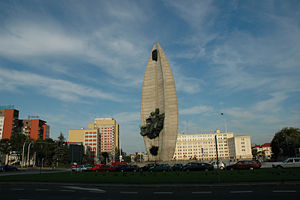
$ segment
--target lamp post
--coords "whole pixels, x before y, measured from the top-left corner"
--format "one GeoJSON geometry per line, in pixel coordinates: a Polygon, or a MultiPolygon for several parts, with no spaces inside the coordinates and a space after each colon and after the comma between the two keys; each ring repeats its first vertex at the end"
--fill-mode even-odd
{"type": "Polygon", "coordinates": [[[29,165],[30,159],[29,155],[30,157],[30,147],[32,143],[31,141],[28,146],[27,159],[27,168],[29,165]]]}
{"type": "Polygon", "coordinates": [[[224,118],[224,113],[221,113],[221,116],[223,116],[225,129],[225,133],[227,133],[227,124],[225,116],[224,118]]]}
{"type": "Polygon", "coordinates": [[[25,149],[25,146],[26,142],[24,142],[23,146],[22,155],[22,159],[21,166],[24,167],[25,165],[24,158],[25,154],[24,156],[25,152],[24,153],[25,149]]]}

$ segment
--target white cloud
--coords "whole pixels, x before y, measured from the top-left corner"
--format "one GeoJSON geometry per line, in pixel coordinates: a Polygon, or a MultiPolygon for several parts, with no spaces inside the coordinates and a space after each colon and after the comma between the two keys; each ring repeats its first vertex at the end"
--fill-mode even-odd
{"type": "Polygon", "coordinates": [[[194,106],[194,107],[183,109],[180,111],[179,109],[179,113],[183,115],[187,115],[202,114],[210,112],[213,112],[214,109],[212,107],[208,106],[194,106]]]}
{"type": "Polygon", "coordinates": [[[115,101],[119,101],[119,98],[111,94],[103,92],[99,90],[68,81],[64,80],[57,79],[51,78],[28,72],[23,71],[9,70],[0,67],[0,82],[2,82],[0,90],[16,90],[19,88],[29,88],[37,90],[39,93],[64,101],[80,101],[85,98],[94,98],[110,100],[115,101]]]}

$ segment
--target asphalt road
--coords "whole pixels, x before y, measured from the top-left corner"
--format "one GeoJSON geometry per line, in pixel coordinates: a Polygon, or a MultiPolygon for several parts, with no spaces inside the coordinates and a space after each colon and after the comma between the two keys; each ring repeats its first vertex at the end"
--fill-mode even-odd
{"type": "Polygon", "coordinates": [[[54,170],[50,169],[43,169],[39,170],[38,168],[36,169],[20,169],[17,171],[1,172],[0,173],[0,177],[3,176],[15,175],[24,174],[32,174],[49,173],[56,173],[61,172],[72,171],[69,169],[57,169],[59,170],[55,169],[54,170]]]}
{"type": "Polygon", "coordinates": [[[15,199],[19,200],[32,199],[40,199],[44,200],[48,199],[55,200],[62,199],[66,200],[70,199],[74,200],[101,199],[105,200],[124,199],[128,199],[132,200],[136,199],[143,200],[160,200],[170,199],[174,200],[201,199],[212,199],[221,200],[225,199],[236,200],[247,200],[264,199],[281,200],[287,198],[298,199],[300,194],[300,183],[278,184],[274,183],[264,184],[259,183],[255,184],[245,184],[241,185],[237,184],[209,185],[106,185],[84,184],[71,184],[49,183],[14,183],[16,182],[4,183],[0,183],[0,189],[1,199],[15,199]]]}

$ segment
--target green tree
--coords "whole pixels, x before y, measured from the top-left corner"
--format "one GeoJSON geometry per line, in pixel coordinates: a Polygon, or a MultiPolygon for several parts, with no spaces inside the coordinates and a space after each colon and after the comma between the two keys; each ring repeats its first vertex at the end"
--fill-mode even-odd
{"type": "Polygon", "coordinates": [[[4,160],[0,160],[0,164],[2,162],[5,164],[7,164],[8,160],[8,156],[11,150],[11,146],[10,141],[9,139],[1,139],[0,142],[0,154],[3,154],[4,155],[4,159],[3,157],[4,160]]]}
{"type": "Polygon", "coordinates": [[[276,159],[296,156],[297,152],[296,149],[300,147],[300,132],[299,128],[287,127],[285,127],[280,131],[276,133],[272,140],[271,145],[272,150],[273,154],[273,158],[276,159]]]}
{"type": "Polygon", "coordinates": [[[109,156],[109,153],[107,152],[103,152],[101,153],[102,157],[102,161],[106,164],[107,164],[109,156]]]}
{"type": "Polygon", "coordinates": [[[11,150],[13,151],[20,152],[18,153],[22,152],[24,143],[27,139],[28,140],[24,134],[20,133],[12,133],[11,138],[10,136],[11,150]]]}

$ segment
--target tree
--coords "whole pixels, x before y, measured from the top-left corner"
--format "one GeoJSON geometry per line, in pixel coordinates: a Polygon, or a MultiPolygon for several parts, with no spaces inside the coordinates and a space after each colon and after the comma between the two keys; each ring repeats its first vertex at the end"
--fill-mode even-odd
{"type": "Polygon", "coordinates": [[[271,145],[272,150],[274,159],[297,156],[296,155],[297,153],[296,149],[300,147],[300,132],[299,128],[287,127],[285,127],[280,131],[276,133],[272,140],[271,145]]]}
{"type": "Polygon", "coordinates": [[[14,151],[15,151],[19,153],[22,152],[24,143],[27,139],[25,135],[21,133],[12,133],[11,138],[10,136],[11,150],[14,151]]]}
{"type": "MultiPolygon", "coordinates": [[[[8,161],[8,156],[11,150],[11,146],[10,141],[9,139],[1,139],[0,142],[0,154],[6,155],[5,156],[5,161],[3,161],[2,162],[4,162],[6,165],[8,161]]],[[[0,159],[0,164],[1,162],[1,161],[0,159]]]]}
{"type": "Polygon", "coordinates": [[[107,164],[109,156],[109,153],[107,152],[103,152],[101,153],[104,163],[107,164]]]}

